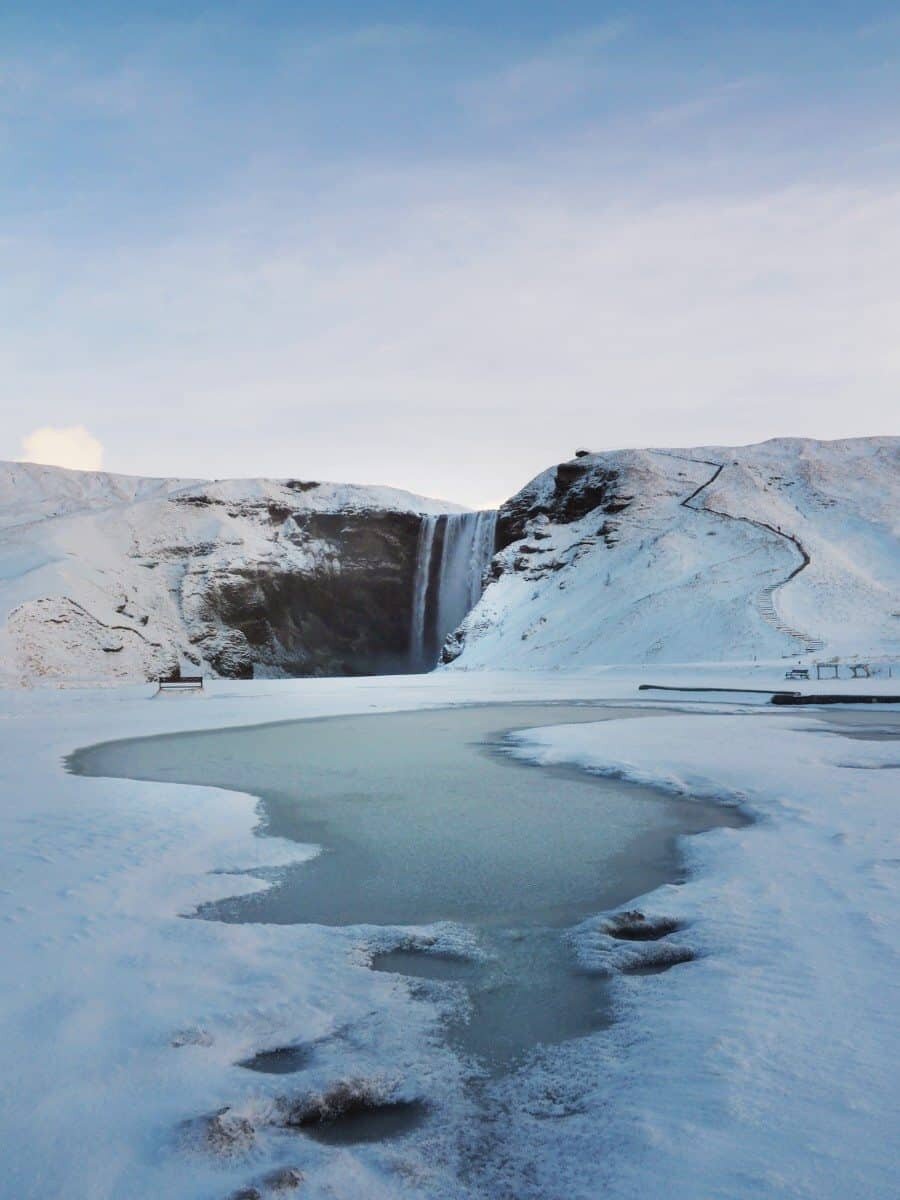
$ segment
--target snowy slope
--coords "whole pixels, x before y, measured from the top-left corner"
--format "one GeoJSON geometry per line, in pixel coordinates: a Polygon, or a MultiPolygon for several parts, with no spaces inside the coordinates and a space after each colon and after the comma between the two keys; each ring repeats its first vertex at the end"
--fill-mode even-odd
{"type": "Polygon", "coordinates": [[[267,480],[201,481],[136,478],[15,463],[0,464],[0,684],[19,684],[41,679],[123,680],[155,677],[179,664],[221,674],[244,674],[268,655],[268,673],[279,673],[277,637],[252,648],[240,628],[240,612],[230,622],[220,614],[224,595],[233,608],[261,602],[252,592],[259,580],[291,584],[328,578],[348,566],[343,537],[349,529],[363,532],[380,521],[380,536],[372,551],[377,567],[394,551],[395,587],[412,592],[403,580],[404,554],[414,559],[419,514],[458,511],[458,507],[389,488],[267,480]]]}
{"type": "Polygon", "coordinates": [[[462,667],[502,666],[528,668],[610,664],[824,657],[831,655],[889,658],[900,652],[900,438],[871,438],[832,442],[782,438],[753,446],[666,450],[631,450],[588,455],[543,473],[500,510],[500,531],[507,543],[494,561],[496,577],[444,655],[462,667]]]}
{"type": "Polygon", "coordinates": [[[28,526],[44,519],[107,509],[147,499],[163,497],[201,481],[127,476],[101,472],[71,470],[31,463],[0,462],[0,529],[28,526]]]}

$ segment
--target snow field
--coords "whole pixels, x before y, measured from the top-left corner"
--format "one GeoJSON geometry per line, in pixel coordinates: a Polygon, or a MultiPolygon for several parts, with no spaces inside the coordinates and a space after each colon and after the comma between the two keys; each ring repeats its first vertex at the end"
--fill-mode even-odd
{"type": "MultiPolygon", "coordinates": [[[[898,741],[848,740],[809,716],[749,712],[727,715],[713,711],[645,721],[559,727],[516,735],[518,752],[535,763],[570,764],[659,786],[680,794],[713,796],[739,803],[756,820],[744,830],[714,830],[682,844],[689,872],[685,885],[665,888],[634,904],[649,914],[673,919],[683,927],[669,940],[696,953],[695,961],[657,977],[620,981],[625,1021],[614,1031],[604,1092],[616,1100],[598,1109],[597,1141],[616,1150],[609,1196],[651,1196],[664,1178],[666,1197],[871,1197],[892,1195],[896,1180],[895,1135],[900,1115],[900,1094],[893,1065],[900,1054],[898,896],[898,741]]],[[[598,921],[575,931],[588,957],[598,949],[598,921]]],[[[900,733],[900,718],[872,711],[867,717],[900,733]]]]}
{"type": "MultiPolygon", "coordinates": [[[[634,699],[639,675],[611,671],[575,674],[441,672],[428,677],[213,684],[207,697],[148,701],[151,688],[0,693],[0,920],[7,984],[0,998],[0,1121],[6,1188],[25,1198],[77,1193],[87,1200],[165,1195],[181,1200],[222,1197],[280,1164],[300,1167],[309,1196],[498,1196],[517,1185],[519,1195],[595,1197],[599,1179],[611,1197],[666,1196],[847,1198],[891,1195],[891,1135],[896,1126],[897,871],[896,745],[829,735],[808,714],[726,709],[712,698],[684,705],[678,714],[533,732],[516,739],[520,752],[539,762],[566,762],[742,803],[756,824],[686,841],[687,882],[629,904],[682,925],[671,939],[698,957],[659,976],[622,977],[616,985],[620,1020],[610,1031],[569,1045],[485,1093],[502,1118],[502,1153],[469,1193],[457,1181],[458,1130],[476,1131],[457,1062],[437,1037],[440,1006],[434,995],[365,968],[367,949],[411,932],[235,925],[180,919],[202,901],[265,885],[238,871],[292,861],[312,850],[254,836],[254,798],[209,789],[74,777],[61,772],[62,755],[95,740],[313,716],[508,699],[634,699]],[[298,1041],[318,1043],[312,1087],[356,1077],[386,1094],[429,1099],[442,1115],[419,1142],[334,1149],[279,1130],[274,1114],[290,1083],[234,1066],[255,1051],[298,1041]],[[256,1129],[247,1152],[216,1156],[194,1146],[183,1122],[226,1108],[256,1129]]],[[[734,682],[734,672],[681,669],[667,674],[693,683],[734,682]]],[[[765,686],[766,668],[743,672],[748,686],[765,686]]],[[[588,922],[572,936],[597,943],[598,926],[588,922]]],[[[888,722],[887,710],[869,709],[866,720],[888,722]]]]}

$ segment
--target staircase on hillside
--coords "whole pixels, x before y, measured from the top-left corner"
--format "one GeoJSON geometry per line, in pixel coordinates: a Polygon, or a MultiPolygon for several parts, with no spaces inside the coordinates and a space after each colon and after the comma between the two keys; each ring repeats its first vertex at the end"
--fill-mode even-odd
{"type": "Polygon", "coordinates": [[[783,585],[784,581],[777,581],[765,586],[758,594],[756,598],[756,607],[761,616],[771,625],[780,632],[792,638],[800,644],[803,653],[816,653],[822,650],[825,644],[822,639],[808,635],[792,627],[783,621],[777,611],[774,601],[774,593],[783,585]]]}

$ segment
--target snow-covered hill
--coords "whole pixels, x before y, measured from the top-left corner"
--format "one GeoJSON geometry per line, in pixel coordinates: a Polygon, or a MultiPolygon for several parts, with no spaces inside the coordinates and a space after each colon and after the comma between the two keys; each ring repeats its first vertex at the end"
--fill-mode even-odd
{"type": "Polygon", "coordinates": [[[443,655],[463,667],[549,667],[658,662],[689,662],[835,655],[885,658],[900,654],[900,439],[884,437],[827,442],[783,438],[752,446],[669,450],[631,450],[585,455],[541,474],[500,510],[499,541],[503,548],[494,561],[495,579],[443,655]]]}
{"type": "Polygon", "coordinates": [[[351,673],[396,667],[406,653],[421,515],[459,511],[458,507],[393,489],[297,481],[215,481],[144,479],[16,463],[0,463],[0,684],[19,684],[42,680],[113,680],[153,678],[178,666],[226,675],[351,673]]]}

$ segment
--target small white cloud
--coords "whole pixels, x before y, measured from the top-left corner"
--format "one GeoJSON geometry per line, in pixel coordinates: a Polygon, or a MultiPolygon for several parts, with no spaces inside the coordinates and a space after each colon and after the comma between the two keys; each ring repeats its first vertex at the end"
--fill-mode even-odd
{"type": "Polygon", "coordinates": [[[103,448],[101,442],[82,426],[66,427],[46,427],[38,428],[24,438],[22,444],[22,461],[26,461],[80,470],[98,470],[102,468],[103,448]]]}

